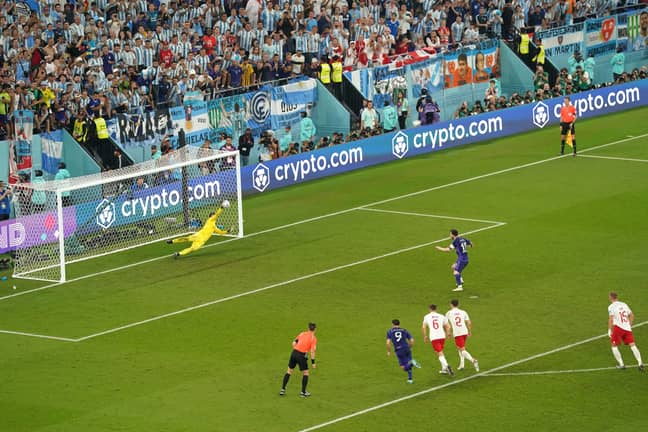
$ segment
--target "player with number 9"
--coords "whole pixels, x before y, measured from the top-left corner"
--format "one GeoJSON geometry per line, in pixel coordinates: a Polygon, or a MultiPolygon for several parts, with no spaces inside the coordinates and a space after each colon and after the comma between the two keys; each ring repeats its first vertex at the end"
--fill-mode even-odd
{"type": "Polygon", "coordinates": [[[387,355],[391,357],[391,351],[393,347],[399,362],[399,366],[408,374],[408,378],[407,382],[411,384],[413,383],[412,372],[412,366],[420,368],[419,364],[412,356],[411,348],[414,344],[414,340],[409,331],[404,328],[400,327],[400,322],[397,318],[392,321],[392,326],[387,332],[386,346],[387,348],[387,355]]]}

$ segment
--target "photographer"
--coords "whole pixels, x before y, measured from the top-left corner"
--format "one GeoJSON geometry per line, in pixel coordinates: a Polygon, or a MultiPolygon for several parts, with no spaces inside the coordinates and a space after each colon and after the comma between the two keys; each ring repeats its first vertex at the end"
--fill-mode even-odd
{"type": "Polygon", "coordinates": [[[290,143],[287,150],[283,153],[283,156],[288,156],[300,154],[299,153],[298,143],[294,142],[292,143],[290,143]]]}

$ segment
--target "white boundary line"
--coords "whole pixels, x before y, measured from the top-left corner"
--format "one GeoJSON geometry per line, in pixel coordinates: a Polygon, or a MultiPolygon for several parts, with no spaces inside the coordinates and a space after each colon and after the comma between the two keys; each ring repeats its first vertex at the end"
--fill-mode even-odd
{"type": "Polygon", "coordinates": [[[357,210],[365,211],[394,214],[401,215],[423,217],[445,219],[457,220],[491,224],[505,224],[504,222],[484,220],[478,219],[458,217],[441,215],[427,214],[411,212],[398,211],[381,209],[373,208],[361,208],[357,210]]]}
{"type": "Polygon", "coordinates": [[[77,340],[75,339],[63,337],[44,335],[39,334],[22,332],[18,331],[4,330],[0,330],[0,333],[5,334],[24,336],[32,337],[37,338],[48,339],[60,341],[73,342],[77,342],[77,340]]]}
{"type": "MultiPolygon", "coordinates": [[[[298,432],[309,432],[320,429],[353,418],[411,399],[471,380],[480,377],[487,376],[495,372],[550,355],[556,353],[586,344],[590,342],[608,337],[607,333],[579,341],[541,353],[515,361],[463,378],[430,388],[365,409],[343,416],[303,429],[298,432]]],[[[636,328],[648,324],[647,320],[633,326],[636,328]]]]}
{"type": "MultiPolygon", "coordinates": [[[[567,157],[570,155],[561,155],[500,170],[453,182],[405,194],[359,206],[306,219],[256,232],[251,233],[242,238],[234,238],[204,246],[206,248],[217,246],[233,241],[238,241],[243,239],[284,229],[299,225],[343,214],[368,207],[376,206],[382,204],[454,186],[526,168],[567,157]]],[[[66,282],[58,282],[0,297],[0,301],[2,301],[27,294],[44,290],[65,284],[79,281],[113,272],[127,269],[144,264],[169,258],[171,255],[164,255],[118,267],[117,267],[71,279],[66,282]]],[[[595,150],[645,137],[648,137],[648,133],[630,137],[582,150],[580,154],[595,150]]]]}
{"type": "MultiPolygon", "coordinates": [[[[397,250],[387,253],[331,268],[302,276],[256,289],[233,295],[168,313],[118,327],[75,339],[74,342],[79,342],[116,332],[148,323],[192,311],[254,294],[316,277],[382,259],[418,249],[449,240],[449,236],[441,239],[436,240],[397,250]]],[[[504,222],[465,232],[466,235],[497,228],[505,224],[504,222]]]]}
{"type": "Polygon", "coordinates": [[[501,373],[490,373],[483,376],[490,377],[502,377],[523,376],[544,375],[563,374],[580,373],[600,371],[610,370],[617,369],[616,365],[609,367],[592,368],[584,369],[558,370],[539,371],[531,372],[523,372],[501,373]]]}
{"type": "Polygon", "coordinates": [[[590,155],[582,155],[582,157],[589,158],[603,159],[612,160],[624,161],[639,162],[648,163],[648,160],[642,159],[629,158],[617,157],[608,156],[590,155]]]}

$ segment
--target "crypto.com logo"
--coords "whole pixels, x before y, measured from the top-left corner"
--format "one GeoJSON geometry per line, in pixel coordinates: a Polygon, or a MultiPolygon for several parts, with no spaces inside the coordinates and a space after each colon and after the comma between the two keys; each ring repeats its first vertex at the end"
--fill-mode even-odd
{"type": "Polygon", "coordinates": [[[97,214],[96,221],[97,225],[105,229],[109,228],[116,220],[116,214],[115,207],[114,203],[104,198],[99,204],[96,209],[97,214]]]}
{"type": "Polygon", "coordinates": [[[538,102],[533,108],[532,112],[533,118],[533,124],[539,128],[543,128],[549,121],[549,109],[547,105],[542,102],[538,102]]]}
{"type": "Polygon", "coordinates": [[[392,141],[392,151],[393,155],[400,159],[404,157],[407,153],[409,148],[409,140],[407,135],[404,132],[400,131],[393,136],[392,141]]]}
{"type": "Polygon", "coordinates": [[[268,167],[261,163],[252,171],[253,181],[253,186],[257,191],[262,192],[269,186],[270,182],[270,171],[268,167]]]}

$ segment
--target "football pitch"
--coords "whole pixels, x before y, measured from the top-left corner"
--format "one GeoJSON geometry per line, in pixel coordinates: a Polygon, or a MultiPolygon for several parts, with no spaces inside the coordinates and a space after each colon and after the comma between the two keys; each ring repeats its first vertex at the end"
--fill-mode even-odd
{"type": "MultiPolygon", "coordinates": [[[[195,254],[176,260],[170,256],[178,247],[161,243],[68,266],[68,283],[47,285],[23,280],[0,281],[0,432],[191,431],[377,431],[447,429],[473,431],[603,431],[644,430],[648,422],[648,374],[639,373],[629,348],[620,349],[629,368],[617,371],[607,336],[607,293],[613,289],[634,310],[636,343],[648,363],[648,107],[577,123],[578,157],[560,156],[558,126],[392,163],[248,198],[244,201],[245,239],[217,239],[195,254]],[[454,297],[471,316],[474,331],[466,347],[480,362],[479,374],[469,365],[453,377],[439,374],[440,365],[430,345],[422,342],[420,326],[428,305],[435,302],[444,314],[454,297]],[[294,337],[311,321],[318,323],[317,369],[311,372],[308,400],[299,397],[300,374],[296,371],[283,398],[278,395],[294,337]],[[386,357],[385,333],[394,317],[417,339],[412,352],[423,368],[414,370],[414,384],[408,384],[394,357],[386,357]],[[450,267],[456,256],[436,251],[435,245],[447,246],[452,227],[473,241],[470,264],[464,273],[464,292],[455,293],[450,267]]],[[[452,366],[458,366],[457,351],[449,340],[444,351],[452,366]]]]}

